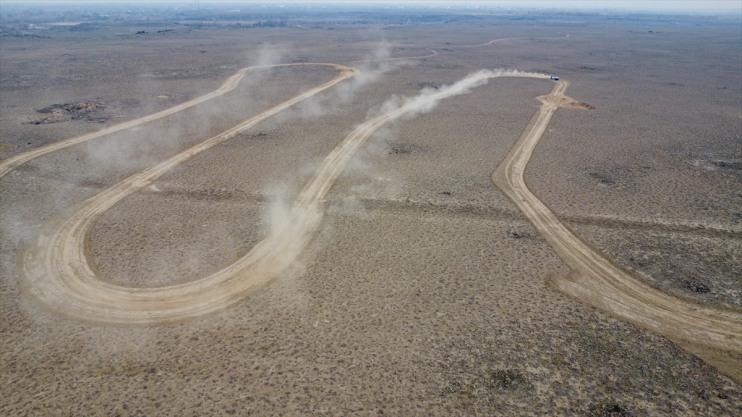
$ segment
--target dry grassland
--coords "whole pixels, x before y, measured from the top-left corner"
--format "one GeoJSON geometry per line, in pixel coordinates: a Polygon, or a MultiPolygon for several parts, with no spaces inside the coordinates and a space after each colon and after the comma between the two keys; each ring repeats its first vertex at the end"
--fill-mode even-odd
{"type": "MultiPolygon", "coordinates": [[[[295,66],[250,71],[235,90],[170,116],[32,159],[1,179],[0,348],[0,415],[446,415],[733,416],[742,412],[740,383],[662,337],[628,324],[550,288],[544,279],[550,274],[566,276],[570,270],[503,192],[492,183],[491,175],[520,136],[554,82],[527,78],[496,78],[466,94],[444,99],[430,112],[384,125],[367,140],[324,198],[322,225],[296,260],[264,288],[218,312],[173,324],[142,326],[103,325],[64,317],[27,293],[19,259],[46,226],[75,212],[85,201],[126,178],[336,76],[333,67],[295,66]]],[[[376,114],[391,96],[416,96],[423,88],[447,86],[480,69],[507,68],[558,74],[571,82],[568,95],[595,108],[557,110],[526,171],[527,186],[574,232],[616,264],[648,284],[682,299],[739,312],[742,307],[741,73],[739,28],[705,21],[701,27],[689,24],[559,22],[540,25],[485,20],[482,24],[409,25],[378,28],[207,28],[135,35],[138,28],[119,26],[82,31],[50,30],[48,38],[4,37],[0,42],[0,157],[5,159],[42,146],[154,113],[213,91],[241,67],[267,63],[316,62],[341,63],[362,72],[180,164],[100,215],[85,238],[85,258],[104,283],[145,288],[193,281],[231,265],[270,233],[326,156],[358,125],[376,114]],[[409,60],[377,61],[384,58],[431,55],[427,47],[439,55],[409,60]]]]}

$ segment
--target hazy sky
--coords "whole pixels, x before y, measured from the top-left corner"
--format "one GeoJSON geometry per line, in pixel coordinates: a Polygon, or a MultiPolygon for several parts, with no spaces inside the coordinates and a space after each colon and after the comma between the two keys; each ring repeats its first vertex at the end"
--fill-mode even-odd
{"type": "Polygon", "coordinates": [[[502,1],[492,1],[488,3],[528,7],[588,8],[594,9],[598,8],[615,9],[654,10],[694,10],[698,11],[711,10],[716,10],[737,11],[742,13],[742,0],[637,0],[538,0],[508,1],[504,0],[502,1]]]}
{"type": "MultiPolygon", "coordinates": [[[[505,7],[534,8],[585,9],[644,10],[649,11],[684,11],[705,12],[718,11],[742,13],[742,0],[488,0],[360,0],[364,3],[415,3],[426,5],[441,3],[450,3],[505,7]]],[[[309,0],[319,2],[332,2],[353,3],[353,0],[309,0]]],[[[306,2],[307,0],[272,0],[276,3],[285,2],[306,2]]],[[[218,0],[199,0],[202,4],[218,0]]],[[[242,0],[253,2],[260,0],[242,0]]]]}
{"type": "MultiPolygon", "coordinates": [[[[610,8],[633,9],[662,9],[669,10],[676,9],[705,10],[709,9],[737,11],[742,12],[742,0],[488,0],[377,0],[359,0],[364,3],[418,3],[422,4],[441,3],[460,3],[485,4],[501,6],[576,8],[610,8]]],[[[352,3],[354,0],[307,0],[310,2],[335,2],[352,3]]],[[[306,0],[272,0],[276,3],[307,2],[306,0]]],[[[201,3],[216,2],[221,0],[200,0],[201,3]]],[[[246,2],[262,2],[259,0],[242,0],[246,2]]],[[[225,1],[239,2],[239,0],[227,0],[225,1]]],[[[189,0],[183,0],[184,4],[189,0]]]]}
{"type": "MultiPolygon", "coordinates": [[[[578,9],[610,9],[653,10],[692,10],[696,11],[719,10],[742,13],[742,0],[488,0],[360,0],[364,3],[413,3],[424,4],[449,3],[511,7],[578,9]]],[[[272,3],[313,2],[329,2],[352,3],[355,0],[273,0],[272,3]]],[[[203,4],[225,0],[199,0],[203,4]]],[[[267,2],[258,0],[242,0],[246,2],[267,2]]],[[[225,1],[240,2],[239,0],[227,0],[225,1]]],[[[183,0],[184,4],[189,0],[183,0]]]]}
{"type": "MultiPolygon", "coordinates": [[[[483,0],[361,0],[354,2],[367,3],[416,3],[422,5],[442,5],[446,3],[455,3],[459,5],[482,6],[491,6],[515,8],[547,8],[570,9],[610,9],[614,10],[682,12],[686,11],[697,12],[721,12],[738,14],[742,15],[742,0],[491,0],[487,1],[483,0]]],[[[211,3],[263,3],[284,4],[308,2],[353,4],[354,0],[197,0],[202,6],[211,3]]],[[[167,3],[187,5],[195,4],[196,0],[106,0],[115,3],[167,3]]],[[[67,2],[86,3],[101,3],[101,1],[91,0],[41,0],[40,3],[63,3],[67,2]]],[[[21,3],[33,3],[35,0],[0,0],[0,2],[21,3]]]]}

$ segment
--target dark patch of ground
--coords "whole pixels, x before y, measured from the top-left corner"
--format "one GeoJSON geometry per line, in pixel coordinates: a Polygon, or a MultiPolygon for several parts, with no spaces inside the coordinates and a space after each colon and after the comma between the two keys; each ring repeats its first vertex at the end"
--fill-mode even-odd
{"type": "Polygon", "coordinates": [[[42,115],[30,119],[26,124],[33,124],[37,125],[63,122],[73,120],[77,120],[102,123],[108,120],[112,117],[107,111],[108,107],[106,104],[96,101],[82,101],[70,103],[55,104],[36,110],[42,115]]]}

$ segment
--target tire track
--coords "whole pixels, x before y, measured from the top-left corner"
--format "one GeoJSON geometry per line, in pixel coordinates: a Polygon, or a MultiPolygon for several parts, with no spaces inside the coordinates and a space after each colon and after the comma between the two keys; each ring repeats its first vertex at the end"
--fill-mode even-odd
{"type": "Polygon", "coordinates": [[[569,38],[571,34],[567,34],[564,36],[557,36],[535,37],[524,37],[502,38],[494,39],[484,43],[475,45],[460,45],[455,47],[462,48],[475,48],[489,46],[495,43],[511,40],[518,40],[541,39],[558,39],[569,38]]]}
{"type": "Polygon", "coordinates": [[[392,61],[420,59],[431,58],[439,55],[439,52],[433,49],[429,48],[423,48],[431,54],[426,55],[403,57],[380,58],[376,59],[361,60],[345,61],[340,61],[342,62],[351,64],[358,63],[384,62],[392,61]]]}
{"type": "Polygon", "coordinates": [[[529,190],[524,179],[525,169],[554,112],[559,108],[574,102],[563,94],[569,85],[566,81],[558,81],[550,95],[539,97],[542,105],[532,119],[519,140],[492,175],[493,182],[513,201],[559,256],[573,271],[566,277],[550,276],[547,281],[552,287],[585,303],[619,318],[664,336],[676,342],[709,363],[739,379],[742,363],[742,312],[730,309],[708,307],[671,296],[640,281],[614,264],[578,237],[558,219],[554,213],[529,190]]]}
{"type": "MultiPolygon", "coordinates": [[[[410,100],[398,107],[359,125],[334,148],[299,194],[292,207],[288,221],[257,244],[244,256],[232,264],[208,276],[190,282],[151,288],[127,287],[105,282],[98,278],[88,264],[84,248],[86,236],[97,218],[123,198],[147,186],[174,166],[280,111],[355,74],[350,70],[346,70],[336,79],[292,99],[163,162],[128,178],[86,201],[81,209],[41,235],[34,246],[24,253],[21,267],[30,293],[48,307],[62,314],[81,320],[100,323],[142,325],[179,321],[225,308],[260,288],[289,267],[296,259],[318,230],[323,216],[322,203],[325,196],[357,151],[378,128],[405,115],[422,111],[420,100],[410,100]]],[[[451,88],[423,97],[433,102],[467,92],[468,88],[451,88]]],[[[527,77],[545,79],[547,75],[510,72],[490,72],[486,76],[479,74],[479,79],[501,77],[527,77]]]]}
{"type": "Polygon", "coordinates": [[[21,165],[37,157],[104,136],[141,125],[173,114],[233,91],[249,71],[256,69],[291,66],[308,65],[315,65],[330,66],[343,71],[347,71],[351,68],[337,64],[327,63],[290,63],[286,64],[265,65],[246,67],[239,70],[231,76],[217,89],[209,93],[161,111],[136,119],[108,127],[104,129],[79,136],[45,145],[0,161],[0,179],[21,165]]]}
{"type": "Polygon", "coordinates": [[[215,310],[215,303],[229,304],[231,300],[266,281],[259,278],[269,275],[265,269],[266,264],[257,262],[265,256],[265,243],[260,244],[244,258],[222,271],[220,277],[232,277],[243,263],[256,264],[255,278],[248,285],[236,286],[233,281],[221,279],[215,284],[213,276],[186,284],[154,289],[128,288],[103,282],[95,276],[88,264],[84,249],[87,232],[99,216],[123,198],[147,186],[175,166],[286,109],[357,74],[356,69],[336,64],[318,64],[334,66],[340,73],[332,80],[311,89],[170,158],[122,181],[86,201],[78,212],[57,224],[48,225],[37,240],[36,245],[25,252],[22,261],[22,272],[28,279],[26,283],[28,291],[56,311],[79,319],[97,322],[128,323],[148,323],[157,321],[158,315],[154,313],[158,308],[145,308],[151,303],[169,311],[165,321],[177,320],[186,309],[196,314],[215,310]],[[124,314],[134,311],[141,314],[124,314]]]}

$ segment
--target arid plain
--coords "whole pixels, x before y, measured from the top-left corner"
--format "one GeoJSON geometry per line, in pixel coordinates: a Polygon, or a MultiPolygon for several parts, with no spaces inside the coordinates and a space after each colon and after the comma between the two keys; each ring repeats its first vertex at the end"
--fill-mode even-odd
{"type": "Polygon", "coordinates": [[[499,16],[426,24],[321,24],[273,28],[183,24],[179,22],[93,24],[4,33],[0,41],[0,150],[3,161],[36,149],[163,111],[217,90],[244,66],[299,64],[250,70],[231,90],[163,117],[35,157],[0,178],[1,245],[0,410],[4,415],[437,415],[734,416],[742,413],[740,351],[714,351],[669,340],[665,336],[555,288],[572,269],[493,180],[493,173],[509,154],[557,83],[547,78],[496,77],[388,121],[351,152],[327,191],[306,211],[314,224],[275,255],[280,268],[256,270],[265,279],[234,297],[228,286],[209,288],[224,307],[199,298],[208,314],[162,319],[92,314],[48,288],[30,257],[66,221],[112,187],[301,94],[335,80],[339,81],[177,164],[99,213],[81,236],[82,259],[104,288],[135,288],[145,292],[199,282],[241,259],[282,230],[292,216],[291,208],[357,127],[409,102],[402,97],[432,97],[480,70],[508,69],[558,75],[569,83],[565,94],[586,105],[556,109],[524,172],[526,185],[577,237],[649,288],[701,308],[739,315],[742,308],[742,137],[742,82],[739,22],[707,19],[637,18],[614,19],[584,15],[522,18],[499,16]],[[331,63],[356,69],[343,80],[341,68],[310,63],[331,63]]]}

